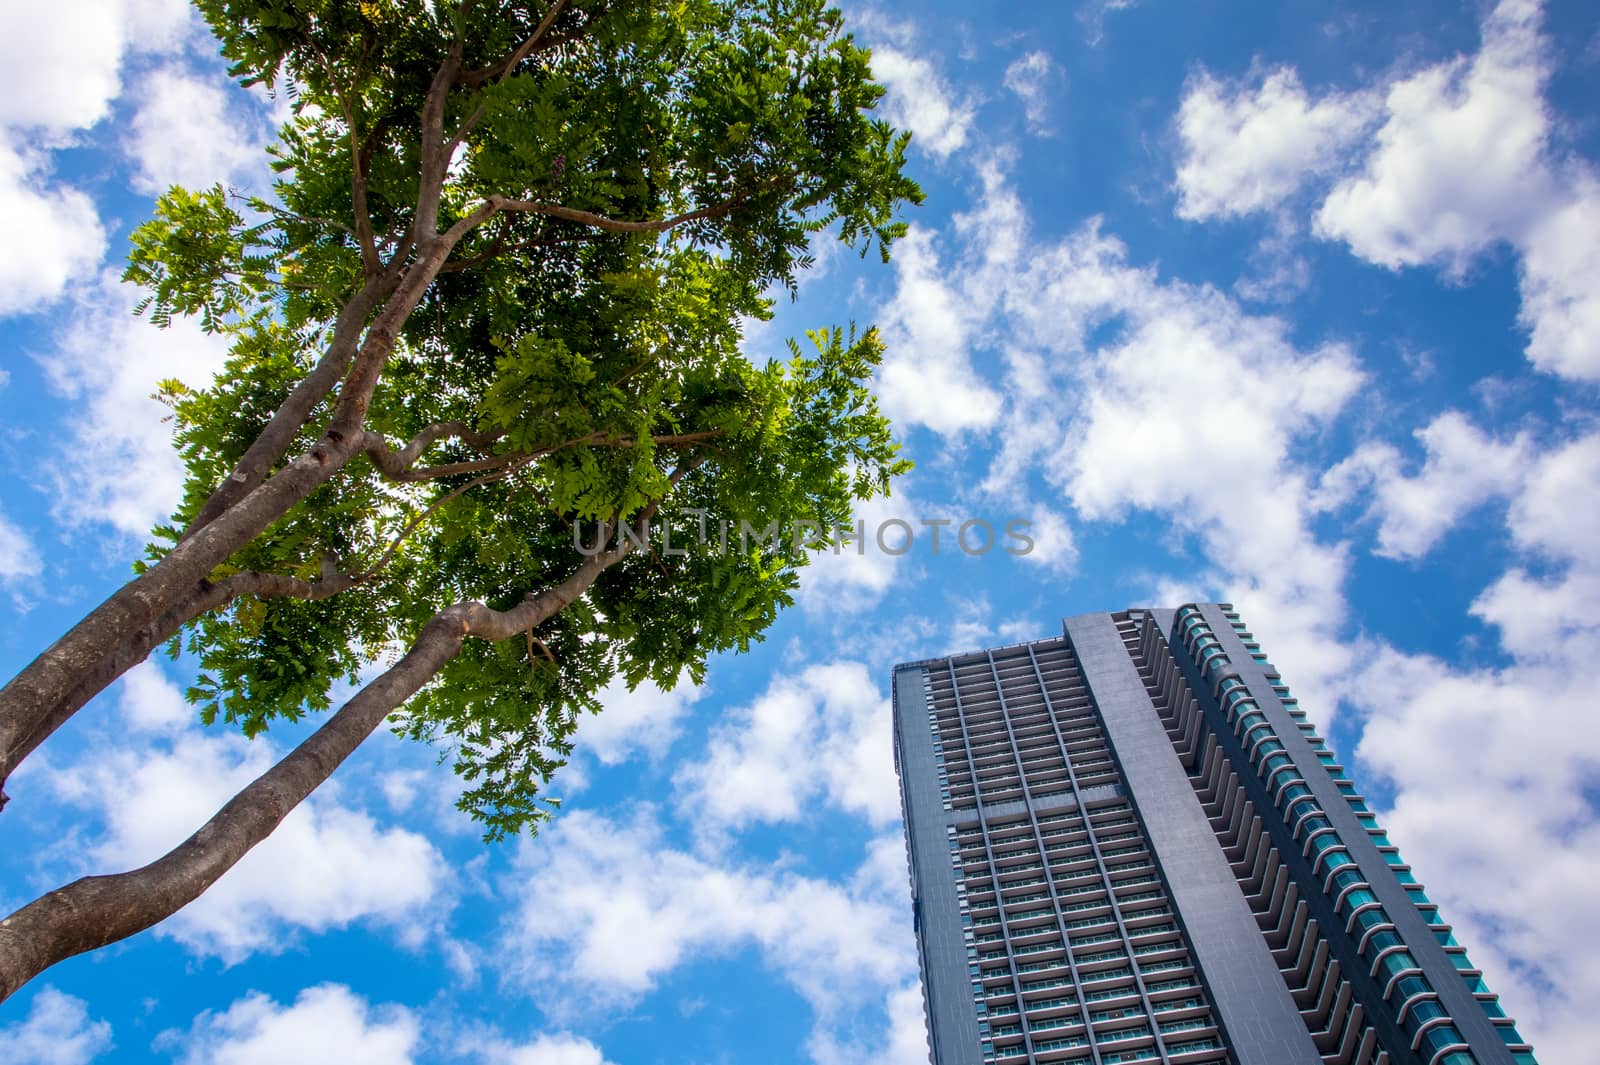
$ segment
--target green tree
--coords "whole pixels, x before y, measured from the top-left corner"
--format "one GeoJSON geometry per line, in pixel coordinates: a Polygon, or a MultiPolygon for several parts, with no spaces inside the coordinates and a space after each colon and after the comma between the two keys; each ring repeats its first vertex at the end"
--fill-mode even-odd
{"type": "Polygon", "coordinates": [[[533,828],[549,811],[538,790],[570,750],[575,726],[607,681],[700,677],[708,655],[756,641],[790,598],[808,551],[792,538],[741,540],[740,528],[836,526],[905,467],[866,385],[881,352],[875,332],[818,331],[785,362],[756,367],[741,354],[741,322],[768,316],[773,285],[793,291],[812,240],[832,236],[885,258],[919,189],[903,173],[907,137],[875,118],[869,59],[822,0],[438,0],[197,0],[237,78],[290,96],[294,111],[272,153],[278,179],[270,202],[172,188],[135,234],[127,275],[151,293],[141,309],[158,325],[189,315],[232,342],[225,371],[206,389],[165,384],[189,476],[184,501],[131,580],[0,689],[0,781],[97,693],[160,646],[194,656],[202,673],[190,694],[205,721],[230,721],[249,734],[330,706],[335,683],[362,684],[318,729],[175,850],[140,870],[75,880],[0,921],[0,999],[54,962],[146,929],[200,894],[271,830],[381,724],[438,745],[465,782],[461,804],[493,839],[533,828]],[[650,533],[666,525],[678,534],[668,550],[650,533]]]}

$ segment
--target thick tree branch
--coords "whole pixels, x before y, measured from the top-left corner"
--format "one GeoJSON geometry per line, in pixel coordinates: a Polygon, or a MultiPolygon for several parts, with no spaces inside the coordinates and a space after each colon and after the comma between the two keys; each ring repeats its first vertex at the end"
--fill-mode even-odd
{"type": "Polygon", "coordinates": [[[126,650],[144,641],[129,635],[149,632],[191,600],[193,589],[220,565],[333,476],[357,453],[364,439],[364,424],[371,397],[401,329],[457,242],[493,212],[485,205],[419,246],[417,256],[391,287],[391,271],[369,283],[341,314],[334,341],[316,369],[295,390],[247,452],[234,474],[219,487],[172,551],[96,608],[0,689],[0,807],[5,781],[16,766],[97,693],[139,661],[126,650]],[[349,366],[330,423],[315,445],[269,477],[265,476],[345,367],[349,366]],[[346,354],[372,304],[387,296],[353,357],[346,354]]]}
{"type": "Polygon", "coordinates": [[[332,392],[357,352],[368,316],[398,283],[398,275],[369,278],[360,291],[348,301],[337,318],[329,346],[315,367],[290,393],[245,452],[227,479],[213,491],[182,535],[186,541],[258,486],[284,455],[320,403],[332,392]]]}
{"type": "Polygon", "coordinates": [[[444,60],[436,72],[425,98],[421,114],[420,142],[421,154],[420,180],[414,227],[414,232],[420,246],[437,233],[439,199],[449,162],[449,148],[443,130],[447,100],[459,74],[463,55],[463,44],[459,37],[451,45],[444,60]]]}
{"type": "Polygon", "coordinates": [[[404,658],[354,696],[305,742],[239,793],[185,842],[147,866],[115,875],[86,877],[50,892],[0,921],[0,1002],[45,969],[69,957],[124,939],[165,919],[195,899],[271,833],[292,810],[318,787],[392,712],[423,687],[461,650],[467,636],[499,641],[532,629],[578,599],[603,571],[629,553],[626,538],[621,545],[586,560],[565,581],[530,596],[509,611],[496,611],[479,602],[459,603],[434,615],[404,658]]]}
{"type": "Polygon", "coordinates": [[[499,432],[479,433],[463,421],[434,423],[425,427],[398,450],[391,449],[383,435],[369,430],[363,436],[362,451],[368,455],[381,473],[393,480],[421,480],[430,478],[417,476],[412,468],[423,453],[440,439],[459,438],[478,451],[488,451],[503,434],[499,432]]]}
{"type": "Polygon", "coordinates": [[[346,103],[346,120],[351,149],[352,177],[351,186],[354,233],[360,253],[365,274],[369,279],[383,274],[384,266],[379,255],[373,229],[368,200],[369,167],[371,155],[368,145],[371,140],[362,141],[354,117],[346,103]]]}

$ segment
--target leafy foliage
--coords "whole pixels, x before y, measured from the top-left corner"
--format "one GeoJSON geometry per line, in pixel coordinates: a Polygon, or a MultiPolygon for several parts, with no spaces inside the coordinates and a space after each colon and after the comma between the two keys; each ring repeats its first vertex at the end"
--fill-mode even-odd
{"type": "MultiPolygon", "coordinates": [[[[395,719],[399,732],[438,744],[467,784],[461,803],[494,839],[533,826],[548,810],[539,788],[572,749],[575,726],[613,677],[671,687],[683,673],[699,679],[708,656],[756,641],[790,599],[807,552],[790,537],[722,548],[717,528],[847,524],[854,503],[882,491],[906,466],[867,387],[882,352],[876,332],[819,331],[787,361],[755,366],[742,353],[742,321],[770,317],[770,289],[793,289],[814,241],[832,234],[863,253],[887,250],[904,229],[897,209],[921,194],[903,171],[907,138],[870,114],[880,94],[863,51],[821,0],[582,0],[558,4],[312,0],[198,0],[239,80],[291,94],[294,112],[273,152],[278,178],[271,201],[232,200],[223,189],[169,191],[135,236],[127,275],[152,293],[143,309],[159,326],[185,314],[233,340],[227,369],[205,390],[166,385],[189,474],[183,505],[150,557],[166,552],[322,355],[339,315],[431,239],[427,160],[447,153],[436,224],[469,228],[404,323],[365,411],[365,428],[398,449],[417,434],[442,430],[399,477],[368,453],[347,463],[211,576],[263,573],[342,585],[337,594],[239,598],[194,622],[172,644],[199,657],[204,673],[190,694],[207,720],[222,718],[251,733],[330,705],[332,691],[407,645],[444,606],[474,599],[503,610],[565,579],[586,558],[582,546],[648,521],[673,534],[612,564],[583,597],[530,632],[497,643],[473,639],[395,719]],[[444,145],[429,142],[423,112],[442,76],[444,145]]],[[[300,427],[297,452],[316,446],[337,391],[300,427]]]]}

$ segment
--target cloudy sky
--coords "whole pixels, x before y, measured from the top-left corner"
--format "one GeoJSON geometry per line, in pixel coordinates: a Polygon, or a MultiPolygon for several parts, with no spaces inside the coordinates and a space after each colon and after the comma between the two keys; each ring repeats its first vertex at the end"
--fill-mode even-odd
{"type": "MultiPolygon", "coordinates": [[[[8,1062],[645,1064],[925,1062],[890,740],[888,670],[896,661],[1057,634],[1062,615],[1211,597],[1234,602],[1380,809],[1393,837],[1546,1063],[1588,1060],[1600,983],[1600,745],[1593,666],[1600,654],[1600,216],[1600,9],[1585,0],[1344,4],[1095,0],[974,6],[926,0],[850,7],[929,196],[890,267],[827,253],[795,302],[749,338],[757,357],[809,326],[878,321],[890,350],[877,387],[918,468],[868,519],[1030,521],[1037,549],[1024,557],[931,550],[926,526],[907,554],[826,557],[807,573],[801,601],[750,655],[714,661],[704,688],[614,694],[559,780],[566,810],[538,839],[485,848],[450,804],[455,789],[427,751],[381,735],[204,898],[150,934],[51,970],[0,1009],[8,1062]]],[[[117,284],[127,233],[170,182],[258,187],[279,104],[231,88],[204,34],[177,0],[62,0],[0,7],[0,597],[0,671],[8,675],[123,578],[145,532],[173,503],[179,476],[151,390],[158,377],[204,381],[222,354],[193,326],[158,331],[128,314],[136,295],[117,284]]],[[[165,851],[297,738],[283,729],[254,742],[196,724],[179,695],[188,667],[162,660],[129,673],[14,779],[3,827],[0,910],[78,875],[136,866],[165,851]]]]}

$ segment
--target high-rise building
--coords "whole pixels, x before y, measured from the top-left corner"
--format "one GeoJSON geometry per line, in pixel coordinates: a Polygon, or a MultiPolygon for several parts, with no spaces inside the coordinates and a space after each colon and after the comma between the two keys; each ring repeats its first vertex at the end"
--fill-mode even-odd
{"type": "Polygon", "coordinates": [[[1037,1063],[1300,1065],[1533,1065],[1533,1055],[1334,755],[1229,604],[1071,617],[1060,638],[897,666],[894,676],[894,732],[912,874],[915,923],[933,1065],[1037,1063]]]}

